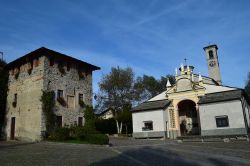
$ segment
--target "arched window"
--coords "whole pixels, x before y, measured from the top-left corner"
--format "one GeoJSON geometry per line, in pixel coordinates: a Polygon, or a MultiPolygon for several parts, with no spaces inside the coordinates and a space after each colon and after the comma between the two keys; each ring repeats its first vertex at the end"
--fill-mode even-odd
{"type": "Polygon", "coordinates": [[[209,55],[209,59],[213,59],[214,57],[213,51],[211,49],[208,53],[209,55]]]}

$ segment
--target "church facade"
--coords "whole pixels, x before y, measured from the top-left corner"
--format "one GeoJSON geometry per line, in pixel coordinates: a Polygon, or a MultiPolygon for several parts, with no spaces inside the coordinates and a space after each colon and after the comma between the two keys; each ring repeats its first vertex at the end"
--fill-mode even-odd
{"type": "Polygon", "coordinates": [[[246,135],[248,134],[250,130],[250,101],[247,95],[243,89],[223,85],[222,83],[217,52],[218,48],[216,45],[210,45],[204,48],[208,66],[209,77],[194,73],[194,66],[182,65],[175,74],[176,82],[173,86],[168,82],[166,86],[166,90],[160,94],[137,106],[132,109],[133,127],[133,138],[170,138],[174,139],[179,136],[187,136],[191,135],[204,136],[246,135]]]}

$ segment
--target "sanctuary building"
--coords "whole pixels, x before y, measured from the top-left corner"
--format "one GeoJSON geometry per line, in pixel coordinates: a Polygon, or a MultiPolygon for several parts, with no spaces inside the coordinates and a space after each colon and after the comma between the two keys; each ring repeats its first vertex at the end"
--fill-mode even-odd
{"type": "Polygon", "coordinates": [[[189,65],[182,65],[175,74],[176,83],[172,86],[169,81],[166,86],[166,90],[160,94],[137,106],[132,109],[133,129],[133,138],[170,138],[174,139],[179,136],[187,136],[191,135],[204,136],[215,136],[238,135],[247,135],[250,131],[250,101],[247,95],[243,89],[223,85],[220,72],[218,56],[217,52],[218,48],[217,45],[210,45],[204,48],[205,53],[208,66],[209,77],[194,73],[194,67],[189,65]]]}

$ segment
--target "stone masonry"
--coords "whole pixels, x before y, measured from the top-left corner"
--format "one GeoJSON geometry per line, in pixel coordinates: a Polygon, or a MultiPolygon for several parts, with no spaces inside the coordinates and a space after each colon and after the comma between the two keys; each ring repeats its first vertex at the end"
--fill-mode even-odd
{"type": "Polygon", "coordinates": [[[14,139],[17,139],[31,141],[37,141],[41,140],[41,135],[42,131],[46,131],[45,122],[45,118],[42,111],[42,103],[40,100],[42,95],[42,91],[55,91],[55,101],[57,98],[58,90],[63,91],[63,98],[66,102],[66,106],[62,106],[57,100],[56,102],[54,112],[57,116],[61,116],[62,126],[78,125],[78,121],[79,117],[82,118],[82,123],[84,124],[83,112],[84,108],[81,107],[79,103],[79,94],[81,94],[83,102],[87,105],[92,105],[92,71],[100,69],[101,68],[95,66],[60,53],[42,47],[8,64],[9,74],[9,82],[8,84],[9,88],[7,100],[7,113],[6,117],[7,121],[6,129],[7,139],[11,139],[11,132],[13,136],[13,118],[14,120],[14,139]],[[59,64],[61,65],[65,72],[63,75],[59,69],[59,64]],[[80,78],[80,71],[84,75],[80,78]],[[32,73],[29,73],[30,69],[32,73]],[[70,102],[70,108],[69,105],[69,100],[70,102]],[[53,58],[53,65],[52,63],[53,58]]]}

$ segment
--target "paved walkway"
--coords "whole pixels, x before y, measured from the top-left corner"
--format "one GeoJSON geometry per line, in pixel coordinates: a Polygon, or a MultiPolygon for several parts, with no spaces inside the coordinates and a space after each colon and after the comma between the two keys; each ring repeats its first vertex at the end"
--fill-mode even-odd
{"type": "Polygon", "coordinates": [[[33,144],[21,142],[0,142],[0,165],[6,166],[19,165],[23,166],[25,165],[40,166],[68,165],[98,165],[102,166],[109,165],[129,166],[134,165],[138,166],[155,165],[209,165],[250,165],[250,142],[226,143],[221,142],[213,143],[178,143],[175,141],[151,140],[136,140],[111,138],[109,142],[113,145],[111,147],[103,146],[56,143],[49,142],[33,143],[33,144]]]}

